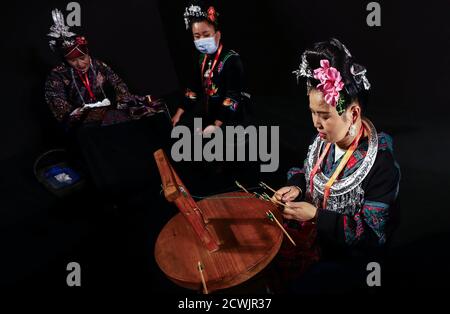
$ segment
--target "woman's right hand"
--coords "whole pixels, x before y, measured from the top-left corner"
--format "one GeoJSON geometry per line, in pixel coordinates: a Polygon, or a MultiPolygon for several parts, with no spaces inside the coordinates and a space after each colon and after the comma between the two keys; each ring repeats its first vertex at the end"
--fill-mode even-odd
{"type": "Polygon", "coordinates": [[[293,201],[300,195],[301,191],[297,186],[285,186],[287,187],[283,187],[276,191],[272,198],[280,202],[291,202],[293,201]]]}
{"type": "Polygon", "coordinates": [[[171,120],[172,121],[172,125],[174,128],[179,121],[180,117],[176,115],[174,115],[171,120]]]}
{"type": "Polygon", "coordinates": [[[83,107],[79,107],[77,108],[73,111],[70,114],[70,116],[76,119],[80,119],[83,113],[84,113],[84,109],[83,107]]]}
{"type": "Polygon", "coordinates": [[[184,110],[180,108],[179,108],[175,114],[172,118],[171,120],[172,122],[172,126],[175,127],[178,123],[181,117],[181,116],[184,112],[184,110]]]}

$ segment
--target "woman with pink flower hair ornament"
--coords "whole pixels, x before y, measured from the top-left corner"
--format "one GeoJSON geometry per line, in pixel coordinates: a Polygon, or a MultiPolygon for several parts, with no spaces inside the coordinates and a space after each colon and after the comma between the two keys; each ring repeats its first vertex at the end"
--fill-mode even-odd
{"type": "Polygon", "coordinates": [[[291,282],[290,288],[298,292],[328,292],[366,288],[367,262],[382,262],[386,245],[397,222],[396,201],[399,189],[400,170],[394,156],[391,136],[377,130],[373,123],[363,115],[371,86],[366,75],[366,69],[355,62],[348,49],[337,38],[318,43],[302,54],[300,68],[294,71],[298,80],[305,77],[313,125],[317,130],[317,134],[309,148],[303,167],[291,169],[288,173],[288,183],[274,194],[273,198],[286,204],[283,212],[285,228],[298,240],[295,248],[286,240],[279,253],[278,263],[284,279],[291,282]]]}

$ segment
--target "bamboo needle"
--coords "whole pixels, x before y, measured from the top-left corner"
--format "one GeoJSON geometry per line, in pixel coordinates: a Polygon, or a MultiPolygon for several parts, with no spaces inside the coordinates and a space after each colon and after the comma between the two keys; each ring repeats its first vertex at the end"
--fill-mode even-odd
{"type": "Polygon", "coordinates": [[[261,181],[259,185],[262,187],[271,191],[274,193],[276,193],[276,190],[275,190],[269,186],[265,183],[261,181]]]}
{"type": "Polygon", "coordinates": [[[249,193],[248,190],[247,190],[237,181],[235,181],[235,184],[244,191],[244,192],[249,193]]]}
{"type": "Polygon", "coordinates": [[[204,294],[208,294],[208,292],[205,279],[203,273],[203,266],[199,260],[198,263],[197,267],[199,271],[201,278],[204,294]]]}
{"type": "Polygon", "coordinates": [[[254,192],[255,195],[260,199],[265,201],[269,201],[273,203],[273,204],[277,204],[281,206],[286,207],[287,205],[271,198],[270,196],[265,193],[261,194],[254,192]]]}
{"type": "Polygon", "coordinates": [[[296,244],[289,234],[287,232],[285,229],[272,212],[269,210],[266,214],[270,220],[275,221],[278,226],[280,227],[283,232],[288,238],[292,243],[295,247],[296,245],[296,244]]]}

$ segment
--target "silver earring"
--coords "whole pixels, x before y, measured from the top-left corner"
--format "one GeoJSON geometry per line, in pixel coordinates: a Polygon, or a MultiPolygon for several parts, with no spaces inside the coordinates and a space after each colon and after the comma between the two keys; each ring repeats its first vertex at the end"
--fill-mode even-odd
{"type": "Polygon", "coordinates": [[[356,136],[356,127],[353,123],[349,129],[349,135],[352,137],[356,136]]]}

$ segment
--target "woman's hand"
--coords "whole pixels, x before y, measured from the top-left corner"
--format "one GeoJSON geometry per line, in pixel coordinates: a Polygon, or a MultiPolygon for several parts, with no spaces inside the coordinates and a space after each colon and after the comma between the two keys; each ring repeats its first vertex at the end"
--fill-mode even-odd
{"type": "Polygon", "coordinates": [[[174,115],[171,120],[172,124],[172,127],[175,127],[178,123],[180,119],[180,116],[176,115],[174,115]]]}
{"type": "Polygon", "coordinates": [[[175,127],[178,123],[181,117],[184,112],[184,110],[180,108],[178,108],[177,112],[175,114],[172,118],[171,120],[172,122],[172,126],[175,127]]]}
{"type": "Polygon", "coordinates": [[[186,97],[192,100],[196,100],[197,96],[195,92],[191,91],[190,89],[186,89],[185,93],[185,97],[186,97]]]}
{"type": "Polygon", "coordinates": [[[82,115],[83,114],[85,109],[83,107],[79,107],[77,108],[73,111],[70,114],[71,117],[76,119],[80,119],[82,115]]]}
{"type": "Polygon", "coordinates": [[[214,131],[220,127],[214,125],[210,125],[208,126],[203,130],[203,134],[206,135],[210,134],[216,132],[214,131]]]}
{"type": "Polygon", "coordinates": [[[300,195],[301,191],[297,186],[288,186],[280,189],[274,194],[272,198],[277,201],[282,202],[289,202],[294,200],[300,195]]]}
{"type": "Polygon", "coordinates": [[[291,219],[296,220],[302,222],[308,221],[316,217],[317,211],[318,209],[313,205],[307,202],[287,202],[283,212],[282,214],[285,219],[291,219]]]}

